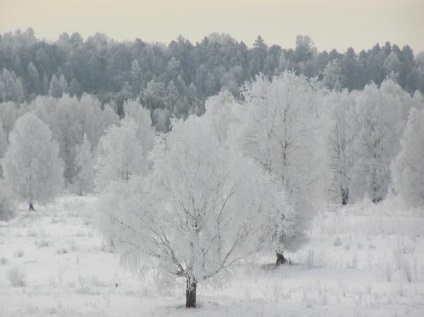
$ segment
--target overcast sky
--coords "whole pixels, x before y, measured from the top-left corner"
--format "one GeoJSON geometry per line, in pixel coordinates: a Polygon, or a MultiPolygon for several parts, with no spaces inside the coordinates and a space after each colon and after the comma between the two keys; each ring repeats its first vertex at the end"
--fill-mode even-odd
{"type": "Polygon", "coordinates": [[[424,0],[208,0],[76,0],[0,0],[0,33],[33,27],[37,37],[54,40],[63,32],[79,32],[84,38],[97,32],[102,32],[117,40],[133,40],[137,38],[147,41],[168,42],[182,35],[194,43],[212,32],[227,33],[251,46],[258,34],[263,36],[267,44],[279,44],[286,48],[295,46],[295,37],[299,34],[310,36],[319,50],[329,50],[333,48],[343,52],[351,45],[356,51],[370,48],[377,43],[383,44],[388,41],[401,47],[407,44],[417,53],[424,50],[424,0]]]}

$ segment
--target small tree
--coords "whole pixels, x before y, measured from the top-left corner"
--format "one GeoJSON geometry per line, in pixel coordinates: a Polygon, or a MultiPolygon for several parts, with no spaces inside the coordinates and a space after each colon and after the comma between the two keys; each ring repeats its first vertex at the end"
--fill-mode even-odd
{"type": "Polygon", "coordinates": [[[6,153],[2,161],[4,172],[5,180],[17,197],[28,202],[30,210],[33,210],[33,204],[36,202],[44,203],[54,199],[61,190],[64,182],[63,175],[63,162],[59,157],[59,149],[58,145],[52,138],[51,133],[46,124],[42,121],[32,112],[28,112],[19,118],[9,136],[10,144],[6,153]]]}
{"type": "Polygon", "coordinates": [[[401,142],[402,149],[400,153],[396,158],[392,165],[392,170],[395,190],[401,194],[409,206],[414,207],[424,206],[424,121],[424,110],[419,110],[415,108],[412,108],[409,115],[409,119],[407,125],[403,138],[401,142]]]}
{"type": "Polygon", "coordinates": [[[145,174],[148,168],[146,159],[143,148],[137,137],[137,125],[134,120],[127,120],[122,123],[122,126],[114,126],[108,130],[104,136],[100,139],[97,160],[95,164],[96,178],[95,180],[97,189],[102,190],[108,186],[111,182],[120,180],[127,181],[133,176],[145,174]]]}
{"type": "Polygon", "coordinates": [[[154,164],[152,173],[147,177],[136,177],[127,182],[115,182],[106,191],[100,201],[100,224],[107,239],[112,240],[115,247],[123,259],[137,269],[156,268],[163,270],[171,276],[185,278],[186,282],[186,307],[196,307],[196,293],[197,285],[214,277],[246,257],[271,245],[276,246],[276,238],[291,231],[292,222],[291,211],[286,201],[285,193],[279,183],[271,179],[251,160],[245,158],[219,141],[210,122],[202,118],[192,117],[183,122],[174,120],[171,132],[158,140],[151,155],[154,164]]]}
{"type": "Polygon", "coordinates": [[[94,162],[93,154],[92,154],[90,141],[88,139],[86,134],[84,132],[83,142],[81,145],[77,145],[76,150],[76,161],[77,173],[76,178],[74,183],[77,191],[79,195],[83,195],[88,193],[92,191],[94,187],[94,172],[93,168],[94,162]]]}

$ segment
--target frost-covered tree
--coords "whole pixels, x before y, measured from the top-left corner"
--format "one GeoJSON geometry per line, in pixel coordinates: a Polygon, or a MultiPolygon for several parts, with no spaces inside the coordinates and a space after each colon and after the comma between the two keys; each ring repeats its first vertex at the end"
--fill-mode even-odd
{"type": "MultiPolygon", "coordinates": [[[[39,97],[33,102],[33,106],[38,117],[39,117],[48,124],[55,140],[59,143],[60,149],[60,154],[65,164],[64,167],[64,174],[66,185],[71,184],[75,174],[75,149],[76,145],[81,143],[84,131],[79,117],[91,109],[87,107],[87,110],[80,109],[77,98],[72,98],[65,94],[62,98],[43,97],[39,97]]],[[[92,122],[94,127],[95,119],[92,122]]]]}
{"type": "Polygon", "coordinates": [[[133,120],[136,124],[137,129],[136,131],[136,135],[143,149],[146,158],[153,146],[156,134],[155,128],[152,125],[152,121],[150,111],[141,104],[135,100],[131,100],[124,104],[124,109],[125,117],[123,120],[124,125],[127,120],[133,120]]]}
{"type": "Polygon", "coordinates": [[[137,60],[133,60],[131,66],[132,92],[135,94],[133,95],[138,95],[140,94],[141,82],[142,75],[142,71],[139,64],[137,60]]]}
{"type": "Polygon", "coordinates": [[[148,169],[146,157],[142,146],[137,137],[137,131],[138,127],[134,120],[127,120],[120,126],[114,126],[108,130],[104,136],[100,140],[98,150],[98,156],[95,165],[96,178],[95,181],[97,189],[101,191],[107,187],[111,182],[120,180],[127,181],[132,177],[138,175],[142,175],[146,173],[148,169]]]}
{"type": "Polygon", "coordinates": [[[369,85],[360,93],[356,96],[356,107],[358,115],[359,127],[355,145],[361,155],[356,162],[357,173],[354,181],[358,194],[364,190],[372,202],[377,203],[384,199],[391,183],[391,175],[390,166],[391,162],[400,150],[400,140],[405,128],[407,115],[411,102],[411,97],[399,86],[391,80],[386,80],[382,84],[380,89],[374,85],[369,85]]]}
{"type": "Polygon", "coordinates": [[[59,79],[59,85],[62,92],[63,93],[61,94],[69,92],[68,91],[68,84],[64,75],[62,74],[59,79]]]}
{"type": "Polygon", "coordinates": [[[86,134],[84,134],[83,142],[81,145],[77,145],[76,150],[76,166],[77,170],[76,177],[74,181],[78,195],[83,195],[92,192],[94,188],[94,159],[90,142],[88,139],[86,134]]]}
{"type": "Polygon", "coordinates": [[[243,104],[246,112],[246,118],[240,128],[240,135],[235,135],[245,154],[257,161],[268,174],[277,176],[284,185],[296,211],[295,228],[296,234],[289,237],[282,237],[282,242],[286,249],[295,249],[303,240],[305,227],[311,211],[318,202],[323,193],[322,189],[328,186],[325,182],[326,158],[324,143],[325,139],[322,134],[325,130],[320,119],[320,108],[321,92],[317,88],[314,82],[309,82],[305,77],[297,76],[291,72],[284,72],[280,77],[274,77],[271,82],[259,76],[254,83],[245,87],[243,93],[244,100],[243,104]]]}
{"type": "Polygon", "coordinates": [[[5,67],[1,73],[0,71],[0,100],[6,101],[11,100],[19,102],[24,99],[24,91],[21,79],[16,76],[15,72],[10,72],[5,67]]]}
{"type": "Polygon", "coordinates": [[[326,66],[323,72],[323,80],[322,78],[323,85],[332,90],[340,91],[342,87],[342,71],[340,63],[336,60],[331,60],[326,66]]]}
{"type": "Polygon", "coordinates": [[[397,81],[399,77],[399,75],[401,71],[401,63],[396,52],[392,51],[385,60],[384,63],[384,67],[390,79],[397,81]]]}
{"type": "Polygon", "coordinates": [[[50,82],[48,92],[49,95],[55,97],[55,98],[59,98],[62,97],[63,93],[62,87],[60,82],[56,75],[53,75],[50,82]]]}
{"type": "Polygon", "coordinates": [[[223,91],[216,96],[210,97],[207,101],[205,106],[206,110],[205,114],[203,116],[209,120],[220,142],[232,142],[229,139],[232,135],[233,130],[238,128],[245,117],[246,113],[245,109],[236,100],[231,93],[227,91],[223,91]]]}
{"type": "Polygon", "coordinates": [[[33,92],[34,96],[35,95],[39,92],[40,84],[40,78],[39,73],[35,65],[31,62],[28,65],[27,73],[28,75],[27,81],[28,83],[28,87],[29,91],[33,92]]]}
{"type": "Polygon", "coordinates": [[[58,99],[51,97],[38,96],[31,104],[30,107],[35,110],[38,117],[48,124],[52,132],[54,139],[60,144],[60,154],[65,163],[65,171],[64,173],[66,184],[72,184],[76,176],[76,146],[82,144],[85,133],[94,150],[96,148],[100,138],[105,132],[110,125],[118,123],[119,119],[117,115],[107,103],[103,107],[99,100],[90,95],[84,94],[80,99],[66,95],[58,99]]]}
{"type": "Polygon", "coordinates": [[[4,180],[0,178],[0,221],[6,221],[14,217],[15,213],[16,213],[17,205],[13,196],[4,180]]]}
{"type": "Polygon", "coordinates": [[[392,165],[392,170],[395,190],[401,194],[408,205],[412,207],[417,207],[424,206],[424,110],[419,110],[415,108],[412,108],[409,115],[409,119],[401,143],[402,150],[395,160],[392,165]]]}
{"type": "Polygon", "coordinates": [[[22,109],[19,107],[13,102],[4,102],[0,104],[0,120],[2,123],[3,129],[6,135],[7,137],[13,128],[15,122],[21,114],[22,109]]]}
{"type": "Polygon", "coordinates": [[[171,113],[166,109],[156,108],[152,113],[152,122],[157,131],[164,132],[164,133],[169,131],[171,113]]]}
{"type": "Polygon", "coordinates": [[[16,196],[21,200],[28,202],[31,211],[35,202],[45,203],[51,201],[59,194],[63,187],[63,162],[59,156],[59,149],[58,145],[52,138],[51,133],[47,125],[42,121],[32,112],[28,112],[18,119],[9,137],[10,144],[2,162],[3,169],[6,182],[16,196]]]}
{"type": "Polygon", "coordinates": [[[332,176],[332,180],[330,189],[336,196],[337,201],[341,202],[342,205],[346,205],[349,201],[349,196],[352,178],[354,171],[354,163],[358,157],[358,153],[355,147],[355,139],[357,132],[357,123],[354,97],[345,90],[341,93],[334,92],[327,97],[326,105],[331,113],[331,126],[328,141],[328,147],[329,165],[332,176]]]}
{"type": "Polygon", "coordinates": [[[186,279],[186,307],[196,307],[196,290],[198,283],[203,283],[209,279],[222,277],[221,273],[248,256],[277,244],[275,237],[290,233],[292,228],[291,213],[284,191],[277,181],[273,180],[253,161],[244,157],[234,149],[220,142],[211,124],[203,118],[191,117],[184,122],[174,120],[171,133],[162,135],[156,144],[151,156],[154,163],[152,174],[147,177],[136,177],[127,182],[116,182],[106,190],[100,201],[100,224],[107,240],[112,241],[116,250],[126,262],[136,269],[157,268],[171,277],[180,277],[186,279]]]}

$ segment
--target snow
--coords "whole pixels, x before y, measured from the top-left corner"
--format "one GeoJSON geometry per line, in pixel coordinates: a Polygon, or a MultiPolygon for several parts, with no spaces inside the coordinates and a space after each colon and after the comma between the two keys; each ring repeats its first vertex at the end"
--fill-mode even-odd
{"type": "Polygon", "coordinates": [[[16,218],[8,222],[0,222],[0,316],[222,316],[424,316],[424,221],[423,212],[406,210],[389,199],[378,205],[364,203],[343,208],[331,206],[317,214],[308,232],[309,242],[296,252],[285,254],[294,264],[273,270],[274,254],[255,258],[232,271],[228,282],[223,285],[198,285],[198,309],[186,309],[184,284],[182,280],[172,285],[154,283],[152,274],[137,278],[120,265],[120,260],[110,253],[101,236],[93,224],[97,197],[62,196],[54,203],[45,207],[36,206],[37,212],[27,212],[27,205],[21,205],[16,218]],[[25,271],[25,287],[12,287],[7,275],[13,267],[25,271]]]}

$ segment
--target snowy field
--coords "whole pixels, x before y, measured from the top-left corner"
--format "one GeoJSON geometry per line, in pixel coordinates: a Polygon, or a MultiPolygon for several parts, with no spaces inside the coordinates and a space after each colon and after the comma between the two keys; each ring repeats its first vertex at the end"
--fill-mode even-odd
{"type": "Polygon", "coordinates": [[[67,196],[58,199],[56,203],[46,207],[36,206],[37,212],[29,213],[22,204],[17,217],[8,223],[0,222],[0,316],[245,316],[424,316],[424,214],[408,212],[399,207],[387,207],[389,203],[340,208],[334,207],[322,212],[315,218],[309,231],[310,241],[296,253],[286,254],[294,264],[272,270],[273,255],[256,259],[236,269],[224,285],[198,285],[198,309],[186,309],[184,285],[182,281],[174,285],[153,283],[152,276],[137,278],[124,270],[117,259],[108,250],[93,224],[96,197],[86,198],[67,196]]]}

